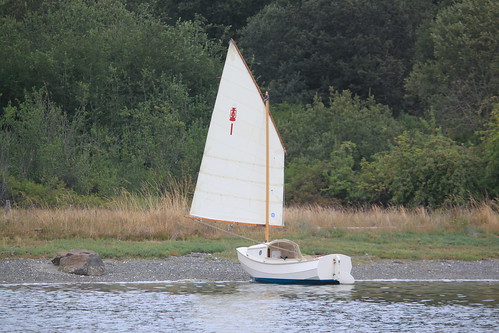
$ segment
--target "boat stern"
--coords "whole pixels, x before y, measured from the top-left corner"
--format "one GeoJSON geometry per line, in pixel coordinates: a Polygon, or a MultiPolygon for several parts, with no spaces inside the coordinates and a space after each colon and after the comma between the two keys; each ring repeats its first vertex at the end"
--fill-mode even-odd
{"type": "Polygon", "coordinates": [[[356,281],[351,274],[352,267],[351,258],[348,256],[341,254],[332,254],[320,257],[318,267],[317,269],[319,278],[322,279],[333,279],[337,280],[341,284],[352,284],[356,281]]]}

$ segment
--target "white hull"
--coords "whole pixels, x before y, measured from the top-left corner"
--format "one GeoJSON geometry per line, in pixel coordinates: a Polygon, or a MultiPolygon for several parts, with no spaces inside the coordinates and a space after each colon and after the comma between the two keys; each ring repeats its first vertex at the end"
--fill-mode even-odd
{"type": "Polygon", "coordinates": [[[257,281],[261,282],[282,283],[326,284],[353,284],[355,280],[350,273],[352,266],[350,257],[342,254],[334,254],[318,257],[310,257],[304,256],[298,259],[294,258],[289,259],[273,258],[267,255],[268,243],[245,247],[237,248],[238,258],[244,270],[249,274],[257,281]]]}

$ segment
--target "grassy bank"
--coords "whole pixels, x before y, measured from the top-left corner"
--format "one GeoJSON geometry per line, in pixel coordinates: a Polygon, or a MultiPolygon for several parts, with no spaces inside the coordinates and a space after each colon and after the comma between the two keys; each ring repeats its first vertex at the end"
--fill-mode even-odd
{"type": "MultiPolygon", "coordinates": [[[[126,193],[121,196],[110,200],[105,207],[26,209],[11,209],[8,214],[2,209],[0,216],[0,258],[27,257],[49,257],[59,251],[75,248],[85,248],[97,251],[105,258],[150,258],[184,254],[192,252],[206,252],[229,258],[235,259],[234,247],[250,245],[254,242],[234,236],[239,235],[261,242],[264,233],[262,228],[233,225],[215,224],[217,229],[184,218],[189,202],[181,195],[166,195],[160,198],[151,196],[134,196],[126,193]]],[[[310,207],[286,207],[286,228],[271,230],[272,239],[287,238],[297,241],[301,245],[303,254],[343,253],[360,258],[367,257],[409,259],[444,259],[473,260],[499,258],[499,222],[496,202],[478,203],[471,207],[432,211],[421,208],[411,210],[397,207],[383,209],[377,206],[361,209],[310,207]]]]}

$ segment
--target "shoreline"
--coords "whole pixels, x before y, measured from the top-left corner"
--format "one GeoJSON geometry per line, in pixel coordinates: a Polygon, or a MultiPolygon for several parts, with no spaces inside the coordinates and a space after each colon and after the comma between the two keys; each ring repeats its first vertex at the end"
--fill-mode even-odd
{"type": "MultiPolygon", "coordinates": [[[[121,260],[105,259],[106,274],[101,276],[89,276],[77,275],[60,272],[57,266],[53,265],[49,259],[6,259],[0,260],[0,284],[60,283],[82,283],[151,282],[174,281],[251,281],[250,276],[241,268],[240,264],[226,259],[221,259],[210,254],[194,253],[188,255],[158,259],[137,259],[121,260]]],[[[445,280],[499,281],[499,259],[472,261],[443,260],[418,260],[420,261],[352,257],[353,268],[351,273],[357,281],[383,280],[420,281],[445,280]]]]}

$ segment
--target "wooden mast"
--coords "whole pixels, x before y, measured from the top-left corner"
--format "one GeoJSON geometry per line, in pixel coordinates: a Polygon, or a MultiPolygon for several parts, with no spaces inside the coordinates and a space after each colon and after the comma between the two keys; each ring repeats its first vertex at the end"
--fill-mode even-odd
{"type": "Polygon", "coordinates": [[[270,227],[269,219],[270,211],[270,185],[269,166],[270,162],[269,141],[269,118],[270,114],[269,105],[269,95],[267,90],[265,97],[266,119],[266,212],[265,223],[266,221],[265,228],[265,240],[267,243],[270,241],[270,237],[269,233],[270,227]]]}

